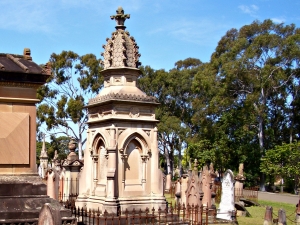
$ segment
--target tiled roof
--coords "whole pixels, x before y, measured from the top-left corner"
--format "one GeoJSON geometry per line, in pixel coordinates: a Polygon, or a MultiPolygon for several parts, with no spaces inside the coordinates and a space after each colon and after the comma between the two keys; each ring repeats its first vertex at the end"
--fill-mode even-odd
{"type": "Polygon", "coordinates": [[[34,62],[32,60],[30,53],[30,49],[25,48],[23,55],[10,54],[4,53],[0,53],[0,82],[10,82],[21,81],[25,82],[44,83],[49,76],[51,72],[49,63],[43,68],[38,65],[34,62]]]}
{"type": "Polygon", "coordinates": [[[32,61],[27,59],[26,58],[25,56],[21,55],[16,55],[10,54],[0,53],[0,71],[14,72],[23,73],[38,73],[38,74],[42,73],[46,73],[46,70],[42,68],[32,61]]]}

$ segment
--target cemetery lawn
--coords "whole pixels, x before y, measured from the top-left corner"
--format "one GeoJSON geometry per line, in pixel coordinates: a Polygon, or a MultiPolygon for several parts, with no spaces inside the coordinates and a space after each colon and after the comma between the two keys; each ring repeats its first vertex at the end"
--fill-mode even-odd
{"type": "MultiPolygon", "coordinates": [[[[237,218],[239,225],[254,225],[263,224],[266,206],[272,206],[273,208],[273,218],[278,218],[278,210],[281,208],[285,210],[287,218],[287,223],[290,224],[294,224],[291,222],[295,220],[295,216],[296,204],[291,204],[278,202],[264,201],[258,201],[260,205],[261,206],[257,206],[247,207],[248,212],[250,213],[251,217],[237,217],[237,218]]],[[[170,196],[169,194],[165,194],[166,199],[168,203],[173,205],[173,207],[175,203],[175,199],[170,196]]]]}
{"type": "Polygon", "coordinates": [[[266,206],[272,206],[273,208],[273,219],[278,217],[278,210],[281,208],[285,210],[287,218],[287,223],[290,224],[295,220],[295,216],[296,204],[291,204],[278,202],[264,201],[258,201],[260,205],[261,206],[257,206],[247,207],[248,212],[251,214],[251,217],[237,217],[239,225],[252,225],[263,224],[266,206]]]}

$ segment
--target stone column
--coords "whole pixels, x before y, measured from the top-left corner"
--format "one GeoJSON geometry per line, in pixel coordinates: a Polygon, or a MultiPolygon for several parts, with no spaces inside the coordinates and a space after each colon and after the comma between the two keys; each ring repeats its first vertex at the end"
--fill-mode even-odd
{"type": "Polygon", "coordinates": [[[116,168],[117,168],[117,159],[116,138],[116,129],[113,123],[109,130],[110,133],[109,146],[107,149],[108,156],[107,177],[107,182],[106,197],[104,206],[108,213],[117,213],[118,209],[118,205],[116,201],[116,200],[118,193],[118,189],[117,185],[118,180],[116,168]]]}
{"type": "Polygon", "coordinates": [[[142,184],[145,185],[146,181],[146,168],[147,164],[146,164],[149,157],[147,156],[149,155],[141,155],[143,166],[142,164],[143,168],[143,172],[142,177],[143,175],[142,180],[142,184]]]}
{"type": "Polygon", "coordinates": [[[94,155],[92,156],[93,164],[93,177],[94,185],[92,195],[95,195],[95,191],[98,180],[98,155],[94,155]]]}

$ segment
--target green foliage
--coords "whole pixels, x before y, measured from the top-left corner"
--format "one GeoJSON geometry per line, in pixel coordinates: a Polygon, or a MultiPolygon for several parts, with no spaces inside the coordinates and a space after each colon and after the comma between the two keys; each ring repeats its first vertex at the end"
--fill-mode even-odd
{"type": "Polygon", "coordinates": [[[103,84],[103,78],[100,73],[101,69],[98,59],[92,54],[88,54],[81,56],[71,51],[63,51],[59,54],[53,53],[50,58],[51,69],[52,73],[46,85],[42,86],[38,91],[38,97],[41,101],[37,108],[37,120],[38,128],[41,128],[41,124],[45,124],[48,133],[60,135],[73,136],[78,143],[79,151],[79,157],[81,157],[82,146],[84,145],[86,139],[83,139],[83,133],[86,129],[87,113],[84,107],[89,99],[98,93],[103,84]]]}
{"type": "Polygon", "coordinates": [[[299,186],[300,170],[300,142],[294,142],[289,144],[284,143],[281,145],[276,145],[273,149],[269,149],[261,160],[261,165],[260,167],[261,171],[268,175],[274,176],[279,176],[287,179],[294,180],[294,186],[295,188],[299,186]]]}
{"type": "MultiPolygon", "coordinates": [[[[70,138],[65,136],[61,136],[57,138],[55,136],[51,136],[50,138],[50,142],[45,142],[46,149],[48,157],[48,162],[50,163],[54,156],[56,150],[58,153],[58,158],[62,160],[66,158],[69,153],[68,146],[68,144],[70,140],[70,138]]],[[[39,157],[41,153],[43,142],[44,141],[37,141],[36,148],[36,156],[37,164],[40,164],[40,160],[39,157]]]]}

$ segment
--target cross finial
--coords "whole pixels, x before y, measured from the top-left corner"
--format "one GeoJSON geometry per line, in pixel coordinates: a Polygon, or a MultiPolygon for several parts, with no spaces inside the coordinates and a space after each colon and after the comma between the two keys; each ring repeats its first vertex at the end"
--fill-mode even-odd
{"type": "Polygon", "coordinates": [[[117,25],[116,28],[116,29],[120,29],[125,30],[126,27],[124,25],[125,20],[130,18],[130,15],[128,14],[124,14],[124,11],[122,7],[118,7],[118,9],[116,11],[116,15],[112,15],[111,17],[112,21],[113,19],[116,20],[117,25]]]}

